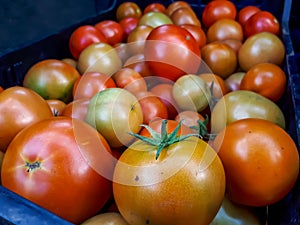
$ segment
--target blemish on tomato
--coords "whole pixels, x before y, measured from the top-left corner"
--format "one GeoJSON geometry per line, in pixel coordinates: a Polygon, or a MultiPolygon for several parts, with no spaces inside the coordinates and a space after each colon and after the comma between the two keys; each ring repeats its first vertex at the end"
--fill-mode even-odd
{"type": "Polygon", "coordinates": [[[146,219],[146,223],[144,224],[150,224],[150,220],[148,219],[146,219]]]}
{"type": "Polygon", "coordinates": [[[27,167],[27,171],[26,169],[27,172],[31,172],[39,168],[40,168],[41,164],[40,162],[36,161],[32,163],[28,162],[26,162],[25,167],[27,167]]]}
{"type": "Polygon", "coordinates": [[[139,176],[136,175],[135,180],[135,181],[139,181],[139,176]]]}

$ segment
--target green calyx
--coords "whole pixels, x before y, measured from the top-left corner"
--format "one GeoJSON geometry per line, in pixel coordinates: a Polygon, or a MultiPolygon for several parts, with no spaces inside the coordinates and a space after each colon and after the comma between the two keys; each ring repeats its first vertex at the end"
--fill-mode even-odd
{"type": "Polygon", "coordinates": [[[146,128],[149,132],[150,133],[150,137],[146,137],[141,135],[129,132],[129,134],[151,145],[156,146],[157,146],[156,158],[157,160],[161,152],[164,148],[169,146],[177,142],[179,142],[188,138],[192,136],[196,136],[199,137],[198,133],[183,135],[181,136],[177,135],[180,127],[181,125],[181,120],[174,130],[169,134],[168,135],[167,128],[167,122],[168,122],[166,119],[162,120],[161,131],[160,133],[155,131],[150,127],[147,125],[140,125],[146,128]]]}
{"type": "Polygon", "coordinates": [[[206,117],[204,121],[200,120],[200,119],[197,121],[198,125],[196,126],[190,126],[189,128],[193,129],[198,135],[200,137],[203,139],[207,140],[211,140],[215,138],[216,134],[212,134],[208,133],[207,129],[207,125],[209,121],[209,118],[206,114],[206,117]]]}

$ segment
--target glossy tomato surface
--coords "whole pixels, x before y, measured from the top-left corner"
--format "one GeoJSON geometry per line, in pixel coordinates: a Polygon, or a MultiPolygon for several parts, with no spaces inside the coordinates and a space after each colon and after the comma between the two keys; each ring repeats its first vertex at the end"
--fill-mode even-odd
{"type": "Polygon", "coordinates": [[[100,31],[103,34],[106,39],[108,44],[113,45],[117,44],[122,42],[123,40],[124,31],[122,26],[116,21],[112,20],[102,20],[94,25],[94,27],[100,31]]]}
{"type": "Polygon", "coordinates": [[[87,124],[79,120],[66,117],[54,117],[50,119],[46,119],[26,128],[16,136],[7,151],[3,163],[1,174],[3,186],[11,190],[69,221],[78,224],[97,213],[104,205],[111,196],[111,177],[114,166],[114,163],[109,146],[104,138],[97,131],[87,124]]]}
{"type": "Polygon", "coordinates": [[[298,177],[299,171],[299,156],[297,148],[294,142],[287,132],[276,124],[266,120],[254,118],[246,118],[230,124],[218,134],[214,141],[213,145],[223,163],[226,175],[226,188],[228,198],[237,203],[252,206],[266,206],[274,203],[282,199],[293,187],[298,177]]]}

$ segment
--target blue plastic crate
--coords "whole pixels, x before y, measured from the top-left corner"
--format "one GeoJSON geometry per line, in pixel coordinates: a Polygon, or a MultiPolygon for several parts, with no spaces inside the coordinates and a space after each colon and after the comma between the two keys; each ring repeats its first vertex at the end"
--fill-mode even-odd
{"type": "MultiPolygon", "coordinates": [[[[70,56],[68,45],[68,39],[73,30],[80,25],[93,24],[104,19],[114,19],[116,7],[126,0],[96,0],[90,1],[70,0],[58,1],[34,0],[30,1],[20,0],[2,0],[0,11],[0,26],[1,30],[0,41],[0,86],[7,87],[22,84],[22,80],[26,72],[34,63],[47,58],[65,58],[70,56]]],[[[271,12],[282,22],[283,39],[287,49],[284,68],[288,76],[288,87],[280,106],[285,114],[287,122],[287,130],[300,148],[300,50],[300,18],[299,14],[300,2],[295,0],[232,0],[239,10],[246,5],[254,5],[271,12]]],[[[44,209],[0,186],[0,224],[6,225],[18,224],[22,225],[33,224],[66,225],[71,224],[44,209]]],[[[300,225],[300,180],[293,190],[281,201],[269,207],[267,218],[269,225],[300,225]]],[[[209,0],[187,0],[199,15],[209,0]]],[[[133,0],[142,8],[154,1],[148,0],[133,0]]],[[[156,2],[168,5],[175,0],[157,0],[156,2]]]]}

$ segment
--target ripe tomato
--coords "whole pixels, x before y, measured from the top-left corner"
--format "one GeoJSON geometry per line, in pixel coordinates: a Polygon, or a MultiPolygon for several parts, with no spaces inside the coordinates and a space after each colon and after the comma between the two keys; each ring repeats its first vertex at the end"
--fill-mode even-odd
{"type": "Polygon", "coordinates": [[[163,4],[159,3],[152,3],[148,4],[145,8],[144,7],[143,14],[145,14],[149,12],[160,12],[165,13],[166,9],[166,8],[163,4]]]}
{"type": "Polygon", "coordinates": [[[107,42],[107,40],[103,34],[97,30],[94,26],[90,25],[82,25],[75,29],[72,33],[69,39],[69,48],[71,53],[73,57],[77,60],[79,56],[83,49],[84,49],[88,46],[93,43],[103,42],[107,42]]]}
{"type": "Polygon", "coordinates": [[[235,20],[233,19],[223,18],[225,19],[220,19],[210,26],[207,31],[207,42],[219,41],[229,39],[237,40],[242,42],[244,38],[242,26],[235,20]]]}
{"type": "Polygon", "coordinates": [[[89,104],[87,113],[86,120],[89,124],[98,130],[105,138],[108,142],[112,148],[118,148],[124,146],[126,146],[135,138],[127,133],[129,132],[138,133],[141,128],[140,126],[143,122],[143,114],[142,109],[136,97],[125,89],[121,88],[109,88],[97,93],[91,100],[89,104]]]}
{"type": "Polygon", "coordinates": [[[218,133],[225,127],[229,124],[237,120],[248,118],[258,118],[267,120],[272,122],[278,125],[284,129],[285,127],[285,118],[283,113],[279,106],[272,101],[252,91],[242,90],[239,90],[230,92],[225,95],[217,102],[212,111],[211,116],[211,127],[212,133],[218,133]]]}
{"type": "Polygon", "coordinates": [[[164,119],[168,119],[168,112],[167,108],[160,98],[152,93],[147,91],[143,91],[145,92],[137,92],[136,96],[142,108],[143,114],[143,124],[149,124],[149,122],[155,119],[159,118],[164,119]]]}
{"type": "Polygon", "coordinates": [[[26,127],[39,121],[49,118],[53,117],[53,115],[50,107],[44,99],[39,95],[35,92],[29,89],[24,87],[15,86],[8,88],[1,92],[0,97],[0,151],[5,152],[7,147],[16,134],[26,127]]]}
{"type": "Polygon", "coordinates": [[[192,9],[193,8],[186,7],[183,7],[176,9],[171,15],[170,17],[174,24],[178,25],[189,24],[195,25],[201,27],[201,23],[196,14],[192,9]]]}
{"type": "Polygon", "coordinates": [[[169,4],[166,9],[166,14],[169,16],[171,16],[173,13],[174,12],[178,9],[181,8],[187,8],[191,9],[191,8],[190,4],[186,1],[182,1],[178,0],[176,1],[174,1],[169,4]]]}
{"type": "Polygon", "coordinates": [[[260,63],[250,68],[241,81],[240,88],[242,90],[248,90],[253,91],[260,94],[265,97],[275,102],[279,100],[283,94],[286,88],[286,75],[284,71],[278,66],[274,64],[270,63],[260,63]]]}
{"type": "Polygon", "coordinates": [[[243,28],[245,24],[248,19],[253,15],[259,11],[260,11],[260,8],[257,7],[252,5],[249,5],[245,6],[239,10],[237,17],[237,21],[242,25],[243,28]]]}
{"type": "Polygon", "coordinates": [[[268,11],[259,11],[250,17],[246,22],[244,26],[244,32],[246,37],[249,37],[257,33],[262,32],[268,32],[272,33],[276,35],[279,35],[280,31],[280,25],[278,21],[274,15],[268,11]]]}
{"type": "Polygon", "coordinates": [[[168,110],[168,115],[169,119],[174,119],[177,114],[178,114],[179,108],[173,96],[172,89],[173,91],[173,85],[171,84],[163,83],[159,83],[152,87],[150,90],[152,93],[160,98],[166,106],[168,110]]]}
{"type": "Polygon", "coordinates": [[[113,20],[104,20],[99,22],[94,25],[96,29],[97,29],[103,34],[106,39],[108,44],[113,45],[118,44],[116,43],[121,43],[123,40],[124,31],[122,26],[117,22],[113,20]]]}
{"type": "Polygon", "coordinates": [[[84,121],[85,123],[88,107],[88,105],[90,101],[90,99],[84,98],[79,98],[81,99],[74,100],[67,104],[65,108],[62,113],[62,116],[65,116],[78,119],[84,121]]]}
{"type": "Polygon", "coordinates": [[[188,139],[171,144],[163,149],[156,160],[157,146],[151,145],[140,140],[135,142],[122,153],[115,168],[113,183],[113,193],[118,209],[126,221],[130,224],[172,224],[183,225],[209,224],[212,221],[220,207],[224,197],[225,187],[225,178],[223,166],[221,161],[214,150],[204,141],[195,137],[190,137],[188,139]]]}
{"type": "Polygon", "coordinates": [[[141,74],[144,77],[152,76],[152,73],[149,67],[149,66],[145,60],[144,55],[145,54],[137,54],[133,55],[126,60],[123,66],[123,67],[128,68],[130,68],[141,74]]]}
{"type": "Polygon", "coordinates": [[[72,92],[73,86],[76,81],[80,76],[79,72],[75,68],[61,60],[51,59],[46,59],[40,61],[36,63],[27,71],[23,80],[23,86],[33,90],[43,97],[45,99],[56,99],[61,100],[67,103],[71,101],[73,97],[72,92]]]}
{"type": "Polygon", "coordinates": [[[247,71],[256,64],[266,62],[275,64],[281,66],[285,57],[285,47],[281,39],[276,35],[269,32],[261,32],[256,34],[255,34],[245,40],[238,53],[238,62],[240,66],[243,71],[247,71]]]}
{"type": "Polygon", "coordinates": [[[184,28],[192,34],[192,35],[195,39],[198,44],[199,49],[200,49],[206,44],[207,40],[206,34],[205,33],[203,29],[199,26],[191,24],[183,24],[179,26],[183,28],[184,28]]]}
{"type": "Polygon", "coordinates": [[[269,121],[261,119],[251,118],[246,118],[230,124],[218,134],[213,143],[214,148],[218,153],[224,165],[226,176],[226,189],[228,198],[237,203],[252,206],[266,206],[274,203],[280,200],[291,190],[297,179],[299,172],[299,157],[297,148],[293,140],[284,129],[269,121]]]}
{"type": "Polygon", "coordinates": [[[135,95],[136,94],[140,92],[147,91],[147,84],[145,80],[142,75],[137,72],[133,69],[129,68],[123,68],[119,70],[118,70],[112,77],[115,82],[117,87],[125,89],[135,95]]]}
{"type": "Polygon", "coordinates": [[[202,21],[204,25],[206,28],[210,27],[213,23],[220,19],[226,18],[231,19],[235,19],[236,17],[237,11],[236,7],[233,2],[225,0],[226,1],[212,1],[207,4],[204,8],[202,14],[202,21]]]}
{"type": "Polygon", "coordinates": [[[66,103],[60,100],[56,99],[50,99],[46,100],[46,101],[50,107],[52,111],[54,117],[55,116],[60,116],[65,108],[66,107],[66,103]]]}
{"type": "Polygon", "coordinates": [[[139,20],[139,19],[132,17],[126,17],[119,21],[119,23],[123,28],[124,32],[123,37],[123,41],[126,42],[129,34],[131,33],[131,31],[135,29],[138,24],[139,20]]]}
{"type": "Polygon", "coordinates": [[[145,59],[148,63],[151,70],[155,75],[166,78],[173,81],[177,80],[181,76],[188,73],[196,73],[200,65],[201,59],[200,48],[199,50],[198,44],[194,37],[185,29],[180,27],[173,24],[166,24],[155,28],[151,31],[146,40],[145,47],[145,59]]]}
{"type": "Polygon", "coordinates": [[[237,55],[233,49],[227,45],[223,43],[213,42],[211,42],[202,47],[201,52],[202,58],[203,60],[211,70],[212,72],[213,73],[225,79],[231,74],[236,71],[238,63],[237,56],[237,55]]]}
{"type": "Polygon", "coordinates": [[[22,130],[13,140],[7,149],[1,172],[2,185],[44,208],[73,223],[78,224],[94,215],[101,209],[111,196],[111,178],[115,163],[109,147],[106,141],[97,131],[87,124],[77,119],[65,117],[54,117],[50,119],[45,119],[30,126],[22,130]]]}
{"type": "Polygon", "coordinates": [[[116,87],[116,85],[113,79],[109,76],[103,73],[99,72],[87,72],[77,79],[73,87],[73,100],[74,100],[82,98],[86,98],[90,99],[98,92],[107,88],[116,87]]]}
{"type": "Polygon", "coordinates": [[[142,11],[138,4],[137,4],[134,2],[129,1],[125,1],[118,6],[116,10],[116,17],[118,21],[119,21],[125,18],[129,17],[133,17],[139,19],[142,15],[143,12],[142,11]]]}

